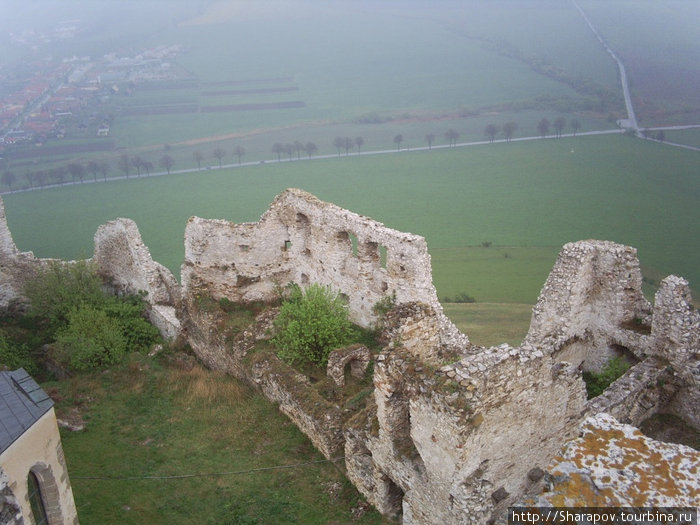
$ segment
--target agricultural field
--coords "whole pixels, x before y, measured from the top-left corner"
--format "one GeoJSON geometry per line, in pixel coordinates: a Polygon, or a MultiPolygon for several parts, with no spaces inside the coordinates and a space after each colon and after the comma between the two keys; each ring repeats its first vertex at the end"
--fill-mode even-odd
{"type": "Polygon", "coordinates": [[[65,187],[4,195],[8,221],[18,246],[44,257],[74,258],[91,256],[93,235],[99,225],[118,216],[135,219],[154,258],[178,275],[184,252],[182,237],[187,219],[193,215],[241,222],[258,220],[276,194],[288,187],[299,187],[336,204],[385,223],[389,227],[425,236],[432,256],[436,286],[442,298],[464,293],[481,302],[533,304],[562,244],[592,237],[636,246],[646,275],[652,282],[672,272],[684,276],[696,287],[699,280],[698,216],[697,153],[620,135],[606,135],[542,140],[434,150],[267,163],[241,167],[65,187]]]}
{"type": "Polygon", "coordinates": [[[700,45],[700,4],[692,0],[671,0],[662,2],[621,0],[613,2],[598,0],[580,0],[579,4],[625,63],[630,80],[633,99],[640,126],[650,126],[700,123],[700,93],[697,88],[700,81],[700,45]]]}

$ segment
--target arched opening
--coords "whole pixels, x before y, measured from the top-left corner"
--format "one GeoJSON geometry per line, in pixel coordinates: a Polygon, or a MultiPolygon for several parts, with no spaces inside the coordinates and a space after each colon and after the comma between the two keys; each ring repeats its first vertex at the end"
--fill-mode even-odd
{"type": "Polygon", "coordinates": [[[60,497],[56,480],[50,466],[46,465],[42,463],[38,463],[33,466],[28,474],[27,480],[28,486],[28,499],[30,503],[32,513],[37,524],[46,525],[56,525],[64,523],[61,506],[60,497]]]}
{"type": "Polygon", "coordinates": [[[27,478],[28,490],[27,492],[32,514],[36,525],[49,525],[48,516],[46,511],[46,507],[39,480],[34,472],[30,471],[27,478]]]}

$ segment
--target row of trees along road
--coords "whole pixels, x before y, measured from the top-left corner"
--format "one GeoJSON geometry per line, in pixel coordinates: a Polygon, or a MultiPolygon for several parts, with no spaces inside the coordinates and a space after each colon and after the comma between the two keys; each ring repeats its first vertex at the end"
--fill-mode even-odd
{"type": "MultiPolygon", "coordinates": [[[[75,162],[48,170],[31,171],[24,175],[31,188],[45,186],[50,183],[62,185],[69,175],[73,183],[83,182],[89,173],[95,181],[99,174],[106,180],[111,167],[107,161],[91,161],[86,164],[75,162]]],[[[273,143],[272,151],[280,162],[283,153],[291,160],[295,154],[299,160],[303,151],[310,159],[318,150],[316,143],[295,141],[291,143],[273,143]]],[[[128,178],[135,171],[139,178],[144,171],[148,177],[154,167],[153,163],[138,156],[123,154],[117,159],[117,167],[128,178]]],[[[484,130],[484,134],[492,144],[500,132],[507,143],[511,141],[518,127],[517,123],[510,121],[500,126],[489,123],[484,130]]],[[[544,138],[554,129],[555,136],[560,138],[567,123],[566,118],[558,117],[552,123],[545,117],[536,124],[539,135],[544,138]]],[[[346,155],[356,148],[359,155],[365,143],[364,139],[359,136],[354,138],[348,137],[336,137],[331,145],[336,148],[338,155],[344,150],[346,155]]],[[[0,182],[12,191],[19,178],[11,171],[5,171],[0,177],[0,182]]],[[[165,154],[158,160],[158,165],[170,174],[175,162],[171,155],[165,154]]],[[[453,129],[449,129],[444,134],[445,139],[451,147],[456,146],[460,133],[453,129]]],[[[227,156],[227,151],[217,146],[210,155],[222,168],[222,159],[227,156]]],[[[193,151],[193,158],[199,170],[206,158],[202,151],[193,151]]],[[[247,150],[238,144],[232,152],[240,164],[247,150]]],[[[573,119],[568,123],[575,136],[582,126],[578,119],[573,119]]],[[[424,138],[431,150],[437,137],[434,133],[428,133],[424,138]]],[[[404,139],[403,134],[396,134],[393,140],[399,150],[404,139]]],[[[648,130],[644,130],[645,137],[650,137],[648,130]]],[[[653,137],[663,141],[663,135],[653,137]]]]}

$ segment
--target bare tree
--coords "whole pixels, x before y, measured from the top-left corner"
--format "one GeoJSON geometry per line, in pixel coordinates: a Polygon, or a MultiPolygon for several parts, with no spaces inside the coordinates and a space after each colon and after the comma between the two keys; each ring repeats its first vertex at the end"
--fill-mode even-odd
{"type": "Polygon", "coordinates": [[[66,174],[67,170],[64,166],[60,166],[50,170],[50,175],[59,185],[63,184],[66,174]]]}
{"type": "Polygon", "coordinates": [[[361,136],[357,136],[354,141],[356,146],[357,146],[358,152],[359,155],[361,153],[361,149],[364,144],[364,140],[361,136]]]}
{"type": "Polygon", "coordinates": [[[148,161],[143,161],[142,166],[147,172],[147,176],[150,176],[150,172],[153,168],[154,167],[152,162],[148,161]]]}
{"type": "Polygon", "coordinates": [[[281,161],[281,155],[284,151],[284,145],[278,142],[277,142],[273,144],[272,148],[272,152],[276,154],[278,158],[278,162],[281,161]]]}
{"type": "Polygon", "coordinates": [[[455,146],[459,137],[459,133],[453,129],[449,129],[445,134],[446,139],[447,139],[450,146],[455,146]]]}
{"type": "Polygon", "coordinates": [[[303,149],[303,145],[300,141],[296,140],[293,144],[293,147],[296,152],[297,156],[297,159],[300,159],[300,154],[303,149]]]}
{"type": "Polygon", "coordinates": [[[95,161],[90,161],[87,166],[87,169],[92,173],[94,181],[96,182],[97,180],[97,174],[99,171],[99,166],[97,162],[95,161]]]}
{"type": "Polygon", "coordinates": [[[194,151],[193,154],[193,158],[197,163],[198,167],[201,171],[201,163],[203,159],[204,161],[204,155],[199,151],[194,151]]]}
{"type": "Polygon", "coordinates": [[[549,131],[550,127],[550,123],[548,119],[546,118],[542,118],[537,125],[537,129],[539,133],[542,138],[545,138],[549,131]]]}
{"type": "Polygon", "coordinates": [[[290,161],[292,160],[292,156],[295,150],[294,145],[291,143],[286,143],[284,146],[284,152],[287,154],[290,161]]]}
{"type": "Polygon", "coordinates": [[[430,133],[425,136],[426,143],[427,142],[430,150],[431,148],[432,150],[432,145],[436,137],[435,136],[433,133],[430,133]]]}
{"type": "Polygon", "coordinates": [[[129,169],[130,167],[129,158],[127,154],[121,154],[118,161],[118,166],[120,170],[122,170],[127,178],[129,177],[129,169]]]}
{"type": "Polygon", "coordinates": [[[309,158],[318,150],[317,146],[312,142],[307,142],[305,146],[304,145],[304,149],[307,154],[309,158]]]}
{"type": "Polygon", "coordinates": [[[7,186],[12,192],[12,185],[17,181],[16,177],[13,173],[9,171],[5,171],[0,178],[3,184],[7,186]]]}
{"type": "Polygon", "coordinates": [[[246,153],[246,152],[245,148],[239,145],[237,145],[234,149],[233,153],[237,156],[239,166],[241,163],[241,159],[246,153]]]}
{"type": "Polygon", "coordinates": [[[132,166],[137,169],[137,176],[140,177],[140,171],[143,165],[143,159],[139,156],[134,156],[136,157],[132,157],[131,162],[132,166]]]}
{"type": "Polygon", "coordinates": [[[570,123],[570,125],[573,130],[574,137],[577,134],[581,127],[581,122],[577,119],[572,119],[570,123]]]}
{"type": "Polygon", "coordinates": [[[554,120],[553,125],[557,138],[561,138],[562,132],[566,124],[566,119],[562,117],[558,117],[554,120]]]}
{"type": "Polygon", "coordinates": [[[394,137],[393,142],[397,144],[397,151],[401,150],[400,149],[401,142],[403,141],[403,137],[402,134],[398,134],[394,137]]]}
{"type": "Polygon", "coordinates": [[[100,171],[102,174],[105,181],[106,181],[107,175],[107,174],[110,170],[110,166],[108,162],[107,161],[103,161],[99,163],[99,167],[100,171]]]}
{"type": "Polygon", "coordinates": [[[345,149],[346,153],[346,156],[349,155],[349,151],[354,147],[354,141],[353,139],[349,137],[345,137],[343,140],[343,145],[345,149]]]}
{"type": "Polygon", "coordinates": [[[333,142],[333,146],[336,147],[339,157],[341,149],[344,147],[344,139],[341,137],[336,137],[333,142]]]}
{"type": "Polygon", "coordinates": [[[159,165],[164,168],[165,168],[168,174],[170,174],[170,171],[174,164],[174,160],[171,156],[166,154],[159,159],[159,165]]]}
{"type": "MultiPolygon", "coordinates": [[[[43,187],[47,184],[49,177],[49,176],[48,172],[44,170],[41,170],[36,173],[36,180],[39,185],[39,186],[43,187]]],[[[84,177],[84,169],[83,171],[83,179],[84,177]]],[[[82,183],[82,178],[81,181],[82,183]]]]}
{"type": "Polygon", "coordinates": [[[486,126],[484,134],[485,133],[489,138],[489,142],[493,143],[496,135],[499,131],[499,127],[493,124],[490,124],[486,126]]]}
{"type": "Polygon", "coordinates": [[[82,183],[84,181],[85,173],[85,167],[79,163],[74,162],[67,165],[67,169],[70,174],[74,183],[77,177],[82,183]]]}
{"type": "Polygon", "coordinates": [[[221,148],[215,148],[212,153],[213,157],[218,159],[219,164],[219,168],[223,167],[222,166],[222,159],[226,154],[225,150],[221,148]]]}
{"type": "Polygon", "coordinates": [[[511,142],[513,136],[515,131],[517,128],[517,124],[512,121],[511,121],[504,123],[502,131],[505,137],[507,142],[511,142]]]}

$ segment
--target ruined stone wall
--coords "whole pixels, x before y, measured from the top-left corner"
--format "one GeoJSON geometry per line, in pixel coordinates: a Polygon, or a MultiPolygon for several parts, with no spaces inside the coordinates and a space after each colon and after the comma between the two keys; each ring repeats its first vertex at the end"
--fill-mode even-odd
{"type": "Polygon", "coordinates": [[[116,294],[143,294],[148,307],[149,318],[166,339],[174,340],[180,335],[181,325],[176,312],[181,303],[179,284],[169,270],[152,259],[148,248],[143,244],[139,230],[135,223],[129,219],[117,219],[100,226],[94,236],[94,254],[93,259],[103,280],[108,283],[116,294]]]}
{"type": "Polygon", "coordinates": [[[185,235],[185,259],[182,269],[184,294],[206,293],[217,299],[223,297],[238,302],[276,299],[276,287],[292,282],[303,286],[309,283],[327,285],[347,297],[351,319],[362,326],[370,326],[377,320],[372,307],[382,298],[396,294],[396,303],[419,302],[432,306],[440,323],[444,340],[464,344],[468,341],[443,314],[432,280],[430,258],[425,241],[422,237],[389,229],[380,223],[325,202],[301,190],[289,189],[278,196],[257,223],[234,224],[224,221],[193,218],[188,222],[185,235]]]}
{"type": "MultiPolygon", "coordinates": [[[[585,404],[585,390],[577,370],[558,365],[546,354],[531,355],[505,345],[464,357],[456,363],[435,370],[424,360],[417,360],[407,351],[399,349],[381,355],[375,366],[375,397],[378,428],[377,437],[368,436],[365,444],[378,471],[389,477],[403,493],[403,523],[485,523],[499,505],[506,505],[524,492],[531,483],[527,475],[531,469],[545,467],[564,441],[574,436],[585,404]]],[[[376,500],[381,497],[370,493],[369,498],[376,500]]],[[[381,494],[385,486],[374,486],[381,494]]],[[[364,490],[372,485],[365,479],[364,490]]],[[[347,470],[357,467],[351,462],[347,470]]]]}
{"type": "Polygon", "coordinates": [[[669,276],[661,282],[660,287],[655,296],[654,312],[651,333],[653,340],[651,353],[661,357],[668,361],[668,371],[674,375],[680,384],[678,391],[665,409],[683,418],[696,428],[700,429],[700,355],[700,312],[693,307],[688,281],[675,276],[669,276]]]}
{"type": "Polygon", "coordinates": [[[0,309],[8,308],[16,301],[21,299],[24,286],[27,280],[34,274],[41,263],[31,252],[20,252],[17,248],[7,225],[4,204],[0,197],[0,309]]]}
{"type": "Polygon", "coordinates": [[[628,328],[640,324],[649,325],[651,308],[641,293],[642,278],[635,249],[606,241],[581,241],[564,246],[542,290],[534,308],[530,327],[522,346],[529,349],[543,349],[561,354],[562,358],[586,370],[599,371],[611,357],[616,355],[613,345],[622,340],[633,347],[627,349],[634,355],[643,355],[645,349],[635,346],[639,342],[628,328]]]}

